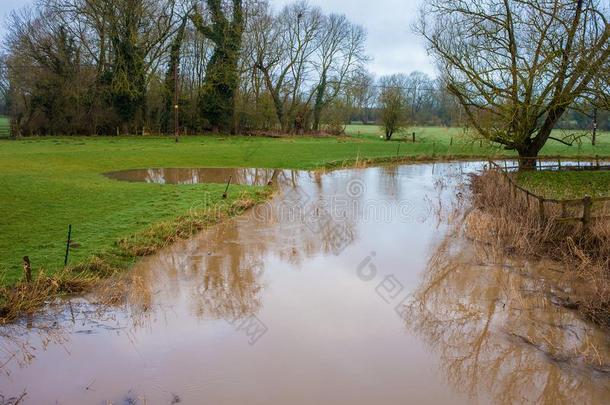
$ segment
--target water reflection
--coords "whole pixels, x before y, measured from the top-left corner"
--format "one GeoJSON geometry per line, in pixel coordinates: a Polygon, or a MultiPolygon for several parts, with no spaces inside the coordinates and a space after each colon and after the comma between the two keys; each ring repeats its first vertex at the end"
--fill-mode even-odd
{"type": "Polygon", "coordinates": [[[443,403],[468,404],[474,402],[462,390],[484,402],[599,402],[608,394],[605,360],[593,362],[595,350],[602,359],[606,349],[592,328],[531,292],[545,279],[524,263],[489,267],[490,257],[468,248],[469,244],[434,214],[452,212],[462,174],[477,167],[445,164],[393,167],[311,173],[282,171],[276,198],[238,218],[205,231],[140,262],[125,278],[70,308],[58,307],[55,315],[33,320],[32,327],[12,334],[6,327],[0,340],[6,353],[21,353],[20,362],[7,355],[0,362],[11,378],[0,380],[0,391],[14,397],[27,389],[26,403],[104,403],[109,400],[169,403],[177,398],[186,403],[443,403]],[[393,274],[408,293],[420,287],[409,307],[408,326],[417,333],[404,333],[404,321],[379,296],[373,283],[363,282],[358,273],[375,251],[374,266],[385,275],[393,274]],[[262,321],[269,334],[257,340],[237,325],[253,316],[262,321]],[[435,369],[439,359],[450,385],[435,369]],[[553,351],[548,349],[560,344],[571,350],[553,351]],[[34,348],[31,356],[24,355],[20,347],[34,348]],[[53,330],[53,339],[36,331],[53,330]],[[426,263],[441,244],[428,269],[426,263]]]}
{"type": "Polygon", "coordinates": [[[264,287],[265,264],[269,256],[275,256],[285,263],[298,267],[315,255],[338,255],[358,238],[356,223],[362,214],[362,196],[342,196],[347,199],[340,204],[323,196],[327,193],[335,195],[346,188],[351,178],[337,176],[333,181],[321,182],[319,174],[297,173],[296,177],[291,177],[291,183],[299,185],[282,187],[277,198],[252,210],[243,217],[222,224],[190,240],[178,243],[155,256],[143,260],[136,268],[132,275],[146,281],[141,287],[146,290],[163,287],[157,294],[138,294],[137,298],[142,295],[155,295],[156,302],[162,306],[188,295],[193,314],[201,319],[215,319],[232,320],[245,318],[259,312],[262,304],[262,295],[264,287]]]}
{"type": "Polygon", "coordinates": [[[556,296],[570,291],[568,286],[550,282],[559,278],[549,273],[560,271],[549,263],[534,264],[499,258],[483,246],[474,245],[463,239],[459,226],[441,244],[430,262],[424,281],[409,305],[406,318],[408,328],[415,330],[440,356],[442,367],[447,379],[455,389],[468,393],[473,399],[490,397],[493,403],[533,403],[568,404],[605,403],[610,396],[610,342],[607,333],[589,324],[578,317],[577,313],[557,304],[556,296]]]}
{"type": "Polygon", "coordinates": [[[281,182],[288,183],[294,180],[294,172],[283,170],[266,169],[230,168],[151,168],[147,169],[137,169],[106,173],[105,176],[115,180],[130,182],[142,182],[156,184],[176,184],[181,185],[211,183],[221,184],[225,184],[230,180],[232,184],[264,186],[273,183],[281,182]]]}

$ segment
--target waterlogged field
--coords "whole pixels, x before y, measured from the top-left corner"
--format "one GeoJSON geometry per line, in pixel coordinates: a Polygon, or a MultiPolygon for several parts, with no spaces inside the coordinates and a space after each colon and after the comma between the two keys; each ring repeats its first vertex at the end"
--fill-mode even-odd
{"type": "MultiPolygon", "coordinates": [[[[153,168],[241,167],[310,169],[322,166],[329,162],[370,158],[414,157],[419,158],[510,156],[514,154],[475,140],[461,129],[429,128],[415,128],[417,143],[401,142],[400,136],[392,143],[379,139],[380,129],[376,126],[349,126],[346,137],[291,137],[279,139],[247,137],[200,136],[184,138],[178,144],[167,138],[106,137],[92,138],[33,138],[16,141],[0,140],[0,269],[3,284],[12,284],[21,277],[22,258],[27,255],[35,268],[44,268],[51,273],[63,267],[68,225],[73,225],[73,240],[80,246],[71,253],[71,263],[76,263],[112,246],[117,239],[128,236],[154,223],[175,217],[202,203],[214,205],[224,193],[224,185],[187,185],[132,184],[111,180],[102,174],[112,171],[153,168]]],[[[610,155],[610,134],[600,134],[598,146],[567,147],[552,143],[543,152],[549,155],[610,155]]],[[[234,185],[228,197],[235,198],[245,187],[234,185]]]]}

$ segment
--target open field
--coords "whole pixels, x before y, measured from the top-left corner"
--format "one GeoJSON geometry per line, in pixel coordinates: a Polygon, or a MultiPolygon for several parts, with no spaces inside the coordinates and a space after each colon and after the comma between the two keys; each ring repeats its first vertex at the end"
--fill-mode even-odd
{"type": "MultiPolygon", "coordinates": [[[[480,140],[471,133],[465,133],[462,128],[429,127],[411,127],[394,137],[392,142],[405,142],[410,143],[412,139],[412,133],[416,132],[416,144],[409,147],[411,151],[417,149],[425,153],[431,152],[434,144],[437,153],[446,154],[471,152],[476,154],[480,149],[480,140]],[[449,146],[453,137],[453,147],[449,146]]],[[[580,155],[587,156],[610,156],[610,132],[599,132],[597,145],[593,148],[590,137],[582,138],[580,147],[577,142],[572,146],[567,146],[551,139],[542,151],[544,155],[576,156],[580,155]]],[[[383,134],[381,127],[376,125],[349,125],[346,130],[347,134],[358,139],[375,140],[381,141],[383,134]]],[[[575,131],[556,130],[553,135],[559,139],[569,135],[582,133],[575,131]]]]}
{"type": "MultiPolygon", "coordinates": [[[[397,154],[421,158],[451,156],[470,157],[507,153],[500,149],[459,138],[460,129],[427,128],[418,131],[420,138],[416,144],[405,142],[384,142],[374,135],[377,127],[350,127],[348,132],[357,134],[353,137],[329,138],[300,137],[276,139],[267,138],[204,136],[183,138],[178,144],[167,138],[110,137],[106,138],[39,138],[0,142],[0,266],[5,284],[12,284],[21,278],[21,258],[29,255],[35,268],[43,267],[52,272],[62,268],[68,224],[74,225],[73,240],[81,246],[73,251],[71,263],[83,261],[95,253],[108,249],[119,239],[133,234],[152,224],[184,214],[195,205],[200,205],[205,191],[214,197],[208,202],[215,205],[225,188],[221,185],[201,185],[187,186],[123,183],[107,179],[102,173],[123,169],[157,167],[255,167],[312,169],[332,161],[353,160],[357,158],[374,158],[393,157],[397,154]],[[450,141],[452,134],[456,137],[452,147],[450,141]]],[[[582,147],[581,154],[610,155],[610,134],[602,134],[598,148],[582,147]]],[[[577,155],[578,149],[551,144],[544,152],[548,154],[577,155]]],[[[233,197],[244,187],[233,187],[233,197]]]]}

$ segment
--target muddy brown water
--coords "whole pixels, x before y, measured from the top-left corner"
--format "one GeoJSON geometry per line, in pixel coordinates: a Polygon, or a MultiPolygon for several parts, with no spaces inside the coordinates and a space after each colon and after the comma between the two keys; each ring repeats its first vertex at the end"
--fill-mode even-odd
{"type": "Polygon", "coordinates": [[[282,170],[264,169],[226,168],[150,168],[148,169],[140,169],[128,170],[106,173],[105,176],[115,180],[130,182],[141,182],[155,184],[197,184],[204,183],[225,184],[230,180],[232,184],[265,186],[283,172],[282,170]]]}
{"type": "Polygon", "coordinates": [[[452,229],[439,213],[450,213],[461,195],[457,185],[482,163],[430,164],[337,171],[329,173],[282,172],[280,190],[272,202],[141,261],[130,273],[134,291],[124,306],[102,309],[85,299],[73,300],[70,305],[50,308],[49,313],[0,330],[0,351],[3,376],[0,381],[1,400],[23,397],[23,404],[204,404],[336,404],[607,403],[610,392],[608,335],[578,318],[574,313],[535,293],[547,278],[545,266],[526,263],[489,263],[469,250],[467,241],[452,239],[452,229]]]}

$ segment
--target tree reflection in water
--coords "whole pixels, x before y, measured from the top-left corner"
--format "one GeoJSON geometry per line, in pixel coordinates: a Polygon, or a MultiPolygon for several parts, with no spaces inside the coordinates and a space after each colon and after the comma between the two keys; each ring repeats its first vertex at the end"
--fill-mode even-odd
{"type": "Polygon", "coordinates": [[[441,366],[450,384],[476,398],[486,397],[496,403],[603,403],[610,398],[610,342],[607,334],[579,318],[576,312],[557,304],[556,295],[569,289],[550,283],[549,272],[558,271],[547,263],[537,264],[492,258],[485,245],[478,246],[465,242],[459,226],[441,244],[430,262],[424,281],[405,312],[407,325],[423,337],[440,356],[441,366]]]}
{"type": "MultiPolygon", "coordinates": [[[[265,262],[274,256],[283,262],[298,266],[308,258],[321,253],[332,254],[335,244],[333,230],[342,229],[343,244],[348,245],[356,239],[355,213],[347,213],[338,220],[331,217],[315,223],[315,233],[312,229],[313,224],[304,225],[303,216],[321,214],[325,208],[324,201],[318,201],[310,195],[303,200],[299,190],[291,189],[281,191],[295,194],[286,198],[282,197],[257,207],[243,218],[227,222],[208,230],[199,236],[179,244],[139,265],[136,273],[147,279],[149,288],[161,288],[162,294],[172,295],[164,301],[175,302],[178,297],[187,295],[194,314],[199,318],[233,320],[246,318],[260,311],[264,286],[265,262]],[[286,205],[287,199],[292,206],[286,205]]],[[[281,183],[296,183],[297,179],[285,175],[281,183]]],[[[316,187],[320,193],[319,183],[316,187]]],[[[359,207],[355,205],[349,209],[359,207]]]]}

